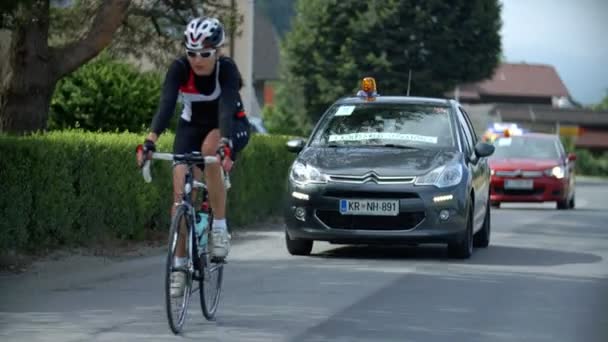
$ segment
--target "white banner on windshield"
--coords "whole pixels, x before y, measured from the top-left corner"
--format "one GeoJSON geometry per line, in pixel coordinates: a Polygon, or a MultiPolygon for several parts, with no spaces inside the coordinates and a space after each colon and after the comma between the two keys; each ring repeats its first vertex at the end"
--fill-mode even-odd
{"type": "Polygon", "coordinates": [[[430,136],[425,136],[413,134],[392,133],[384,132],[371,132],[367,133],[354,133],[338,135],[329,135],[329,142],[342,141],[357,141],[377,139],[392,140],[414,141],[435,144],[437,144],[438,138],[430,136]]]}

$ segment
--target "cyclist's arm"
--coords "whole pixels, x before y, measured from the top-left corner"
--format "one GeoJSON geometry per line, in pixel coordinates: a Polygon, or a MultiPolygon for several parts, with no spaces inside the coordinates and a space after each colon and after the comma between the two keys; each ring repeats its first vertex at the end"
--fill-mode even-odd
{"type": "Polygon", "coordinates": [[[241,76],[235,63],[230,58],[222,58],[222,64],[220,70],[220,82],[222,90],[221,96],[219,100],[219,125],[221,137],[229,139],[231,136],[233,120],[235,114],[240,104],[240,96],[239,91],[242,84],[241,76]]]}
{"type": "Polygon", "coordinates": [[[148,136],[149,139],[155,141],[167,127],[175,110],[180,84],[183,84],[183,75],[185,74],[183,62],[175,60],[171,65],[166,74],[165,79],[161,93],[158,109],[152,121],[150,134],[148,136]]]}

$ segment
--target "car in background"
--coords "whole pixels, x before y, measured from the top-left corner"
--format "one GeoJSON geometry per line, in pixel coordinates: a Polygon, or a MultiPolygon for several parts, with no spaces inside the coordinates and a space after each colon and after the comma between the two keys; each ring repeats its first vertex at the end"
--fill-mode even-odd
{"type": "Polygon", "coordinates": [[[490,204],[489,199],[490,169],[487,160],[494,150],[493,145],[479,141],[468,116],[456,100],[401,96],[377,96],[374,91],[360,91],[357,96],[343,98],[333,103],[322,116],[308,139],[294,139],[287,142],[288,150],[298,154],[289,170],[284,216],[286,225],[285,238],[287,250],[294,255],[309,255],[316,240],[339,244],[392,244],[447,243],[450,257],[467,258],[473,253],[473,247],[487,247],[490,240],[490,204]]]}
{"type": "Polygon", "coordinates": [[[502,202],[556,202],[557,209],[571,209],[575,207],[575,154],[566,152],[559,136],[553,134],[537,133],[525,133],[523,134],[509,134],[499,137],[494,141],[495,151],[489,160],[492,175],[491,186],[491,202],[494,207],[499,207],[502,202]]]}

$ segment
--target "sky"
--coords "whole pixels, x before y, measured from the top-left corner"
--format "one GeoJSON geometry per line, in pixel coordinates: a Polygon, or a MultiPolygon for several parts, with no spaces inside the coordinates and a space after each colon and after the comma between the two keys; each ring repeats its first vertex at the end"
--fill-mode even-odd
{"type": "Polygon", "coordinates": [[[521,62],[547,64],[554,66],[574,100],[586,105],[598,103],[608,92],[608,0],[499,0],[502,4],[502,49],[507,62],[517,63],[521,62]]]}

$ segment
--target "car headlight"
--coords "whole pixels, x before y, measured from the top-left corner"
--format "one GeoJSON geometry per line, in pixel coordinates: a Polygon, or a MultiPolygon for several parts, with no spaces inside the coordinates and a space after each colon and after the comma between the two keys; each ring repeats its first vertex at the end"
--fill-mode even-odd
{"type": "Polygon", "coordinates": [[[322,173],[316,168],[299,162],[295,162],[290,172],[290,179],[295,182],[300,184],[321,183],[326,183],[328,177],[322,173]]]}
{"type": "Polygon", "coordinates": [[[545,174],[548,176],[552,176],[558,179],[561,179],[565,177],[565,170],[563,167],[559,166],[555,166],[555,167],[545,170],[545,174]]]}
{"type": "Polygon", "coordinates": [[[422,176],[417,177],[415,184],[418,185],[434,185],[439,188],[443,188],[456,185],[460,183],[462,179],[463,175],[463,170],[461,164],[454,164],[446,166],[441,166],[422,176]]]}

